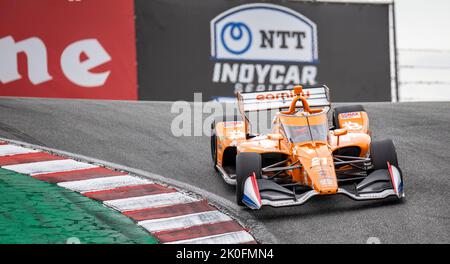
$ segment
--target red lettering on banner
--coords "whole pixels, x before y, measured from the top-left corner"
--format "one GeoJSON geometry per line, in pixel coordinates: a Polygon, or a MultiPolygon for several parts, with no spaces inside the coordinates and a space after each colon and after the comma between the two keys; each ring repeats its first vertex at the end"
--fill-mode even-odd
{"type": "Polygon", "coordinates": [[[79,2],[75,5],[68,1],[53,1],[49,0],[31,1],[25,1],[6,0],[0,2],[0,66],[0,96],[9,96],[75,98],[106,99],[137,100],[137,81],[134,15],[134,1],[110,1],[106,0],[86,1],[79,2]]]}
{"type": "MultiPolygon", "coordinates": [[[[291,92],[278,92],[264,94],[260,94],[256,96],[256,100],[273,100],[278,99],[282,98],[280,99],[293,98],[297,96],[291,91],[291,92]]],[[[304,92],[303,92],[300,94],[306,98],[309,98],[310,96],[310,92],[308,91],[304,92]]]]}

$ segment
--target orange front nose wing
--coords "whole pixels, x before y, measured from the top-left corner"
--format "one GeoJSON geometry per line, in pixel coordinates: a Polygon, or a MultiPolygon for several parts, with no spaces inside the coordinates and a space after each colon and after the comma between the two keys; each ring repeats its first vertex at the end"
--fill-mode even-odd
{"type": "MultiPolygon", "coordinates": [[[[377,170],[371,173],[360,182],[353,189],[349,188],[345,189],[333,184],[323,184],[319,186],[321,188],[311,188],[307,186],[303,186],[297,183],[285,184],[280,184],[268,179],[252,179],[248,178],[249,186],[253,185],[253,190],[257,192],[252,194],[252,199],[251,203],[247,204],[251,209],[259,209],[263,206],[281,207],[288,206],[302,205],[315,196],[327,194],[342,194],[354,200],[359,201],[375,200],[384,199],[393,196],[400,199],[404,197],[402,174],[400,170],[396,167],[388,164],[388,169],[377,170]]],[[[317,179],[320,185],[320,183],[321,175],[317,175],[317,179]]]]}

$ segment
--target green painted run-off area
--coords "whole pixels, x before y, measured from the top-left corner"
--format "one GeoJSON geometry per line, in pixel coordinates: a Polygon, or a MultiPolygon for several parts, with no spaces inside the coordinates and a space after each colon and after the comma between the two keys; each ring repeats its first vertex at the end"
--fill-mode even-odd
{"type": "Polygon", "coordinates": [[[94,243],[158,243],[154,238],[138,226],[130,219],[120,213],[82,195],[55,185],[40,181],[28,176],[5,170],[0,168],[0,243],[55,243],[60,244],[69,242],[94,243]]]}

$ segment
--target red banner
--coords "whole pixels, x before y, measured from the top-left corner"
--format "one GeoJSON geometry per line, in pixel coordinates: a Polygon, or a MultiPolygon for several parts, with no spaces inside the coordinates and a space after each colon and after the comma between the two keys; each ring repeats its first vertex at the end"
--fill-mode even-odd
{"type": "Polygon", "coordinates": [[[0,5],[0,96],[108,99],[137,100],[136,50],[135,43],[134,0],[41,0],[37,1],[23,0],[1,0],[0,5]]]}

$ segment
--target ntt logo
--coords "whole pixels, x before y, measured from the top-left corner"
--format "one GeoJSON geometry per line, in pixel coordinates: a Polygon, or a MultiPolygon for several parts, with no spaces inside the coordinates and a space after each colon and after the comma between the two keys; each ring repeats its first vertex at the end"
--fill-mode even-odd
{"type": "Polygon", "coordinates": [[[218,15],[210,22],[211,32],[211,58],[218,60],[230,60],[271,61],[305,63],[317,64],[318,60],[318,52],[317,29],[316,24],[306,17],[294,10],[282,6],[271,4],[256,3],[241,5],[230,9],[218,15]]]}
{"type": "Polygon", "coordinates": [[[236,22],[228,22],[223,28],[221,32],[221,41],[224,48],[229,52],[233,54],[239,55],[244,53],[249,50],[252,43],[252,34],[249,28],[246,24],[240,22],[234,23],[236,22]]]}

